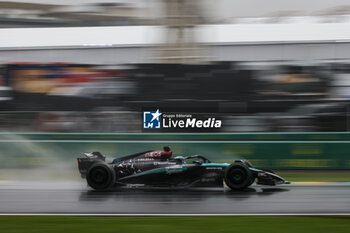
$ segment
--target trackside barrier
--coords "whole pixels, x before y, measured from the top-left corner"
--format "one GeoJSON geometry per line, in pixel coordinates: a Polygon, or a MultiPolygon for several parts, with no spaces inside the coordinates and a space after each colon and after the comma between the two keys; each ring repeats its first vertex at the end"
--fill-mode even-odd
{"type": "Polygon", "coordinates": [[[165,144],[172,148],[174,156],[179,155],[201,154],[216,162],[231,162],[235,159],[240,158],[248,159],[253,162],[256,167],[262,167],[274,169],[350,169],[350,133],[340,133],[220,133],[216,134],[210,133],[163,133],[159,134],[155,133],[112,133],[108,134],[86,133],[82,134],[76,133],[0,133],[0,167],[33,167],[60,164],[75,164],[75,159],[84,152],[91,151],[98,151],[107,155],[109,159],[146,150],[160,150],[165,144]]]}

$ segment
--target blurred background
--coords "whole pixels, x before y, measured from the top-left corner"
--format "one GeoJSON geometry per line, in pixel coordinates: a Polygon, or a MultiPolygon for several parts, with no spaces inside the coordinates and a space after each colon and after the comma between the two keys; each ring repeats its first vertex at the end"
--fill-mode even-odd
{"type": "Polygon", "coordinates": [[[0,131],[12,132],[141,132],[141,113],[143,109],[159,108],[165,111],[215,114],[223,120],[222,132],[300,132],[349,131],[348,119],[350,90],[350,31],[350,5],[345,1],[298,1],[288,4],[273,0],[262,3],[252,0],[244,2],[221,0],[215,3],[204,0],[189,1],[183,0],[164,1],[160,0],[106,1],[79,0],[73,4],[69,1],[34,0],[14,1],[0,1],[0,131]]]}
{"type": "MultiPolygon", "coordinates": [[[[85,150],[98,148],[112,154],[133,152],[130,147],[139,149],[139,145],[113,144],[109,147],[91,143],[92,139],[109,140],[119,140],[118,135],[108,139],[109,133],[124,133],[123,140],[130,133],[142,133],[142,110],[160,109],[164,112],[183,112],[214,116],[223,120],[223,127],[215,133],[232,133],[225,140],[240,140],[248,135],[247,144],[232,141],[232,147],[223,143],[206,149],[196,141],[202,141],[201,135],[193,139],[195,146],[176,146],[181,153],[215,153],[222,156],[230,154],[244,156],[268,167],[280,169],[349,169],[350,161],[347,157],[350,104],[350,5],[347,0],[300,0],[289,2],[275,0],[257,1],[219,0],[214,2],[206,0],[133,0],[126,1],[86,0],[73,1],[33,0],[0,1],[0,123],[2,149],[2,162],[10,167],[19,164],[26,166],[48,164],[43,157],[49,153],[68,156],[85,150]],[[278,150],[268,142],[260,147],[253,143],[257,140],[270,141],[283,140],[288,142],[278,150]],[[50,144],[56,140],[66,143],[78,143],[71,147],[61,144],[50,144]],[[10,153],[20,157],[11,162],[6,156],[10,153]],[[340,140],[345,141],[341,146],[333,143],[340,140]],[[91,133],[87,140],[84,133],[91,133]],[[83,139],[88,141],[82,142],[73,141],[83,139]]],[[[160,149],[162,145],[161,133],[156,142],[144,149],[160,149]]],[[[167,139],[176,140],[185,138],[184,134],[167,139]]],[[[218,135],[210,134],[207,139],[218,140],[218,135]]]]}

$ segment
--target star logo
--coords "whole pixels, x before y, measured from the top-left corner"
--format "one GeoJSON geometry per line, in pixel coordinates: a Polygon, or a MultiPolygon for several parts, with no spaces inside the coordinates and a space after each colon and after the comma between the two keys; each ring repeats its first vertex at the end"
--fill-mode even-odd
{"type": "Polygon", "coordinates": [[[152,123],[156,118],[158,122],[159,120],[159,115],[160,117],[162,113],[159,112],[159,109],[156,109],[158,110],[154,113],[151,113],[153,117],[151,121],[152,123]]]}
{"type": "Polygon", "coordinates": [[[158,108],[157,111],[144,111],[143,114],[143,128],[146,129],[160,129],[161,127],[161,117],[162,113],[161,113],[158,108]]]}

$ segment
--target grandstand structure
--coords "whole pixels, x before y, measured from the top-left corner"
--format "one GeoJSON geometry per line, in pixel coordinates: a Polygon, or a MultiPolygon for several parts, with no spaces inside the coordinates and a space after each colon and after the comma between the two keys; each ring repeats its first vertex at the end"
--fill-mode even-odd
{"type": "MultiPolygon", "coordinates": [[[[0,63],[17,62],[61,62],[99,64],[149,63],[158,61],[155,49],[162,45],[167,30],[162,26],[124,26],[122,27],[95,27],[53,28],[36,28],[0,29],[0,63]]],[[[350,23],[311,23],[309,24],[238,24],[204,25],[197,26],[194,30],[196,34],[197,41],[209,56],[205,58],[212,61],[255,61],[332,60],[350,60],[350,38],[350,23]]]]}
{"type": "Polygon", "coordinates": [[[6,1],[0,2],[0,63],[23,62],[52,62],[104,64],[153,63],[161,62],[170,63],[189,63],[217,61],[329,61],[348,61],[350,57],[350,12],[349,7],[345,6],[337,7],[318,12],[312,15],[299,12],[275,12],[262,16],[232,18],[220,24],[205,20],[199,6],[202,1],[172,0],[163,0],[165,12],[163,19],[154,21],[155,17],[147,18],[146,10],[121,3],[96,3],[69,5],[60,5],[52,2],[45,4],[38,3],[6,1]]]}

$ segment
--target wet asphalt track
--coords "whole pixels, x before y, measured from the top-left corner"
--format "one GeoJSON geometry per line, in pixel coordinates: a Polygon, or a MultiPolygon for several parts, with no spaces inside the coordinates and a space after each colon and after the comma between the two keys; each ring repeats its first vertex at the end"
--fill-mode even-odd
{"type": "Polygon", "coordinates": [[[90,190],[83,182],[56,183],[28,182],[10,182],[8,183],[0,183],[0,213],[41,213],[72,214],[309,214],[313,213],[330,214],[350,214],[350,187],[349,183],[341,184],[287,185],[274,187],[253,186],[245,191],[233,192],[227,189],[201,189],[179,190],[116,190],[112,192],[98,192],[90,190]]]}

